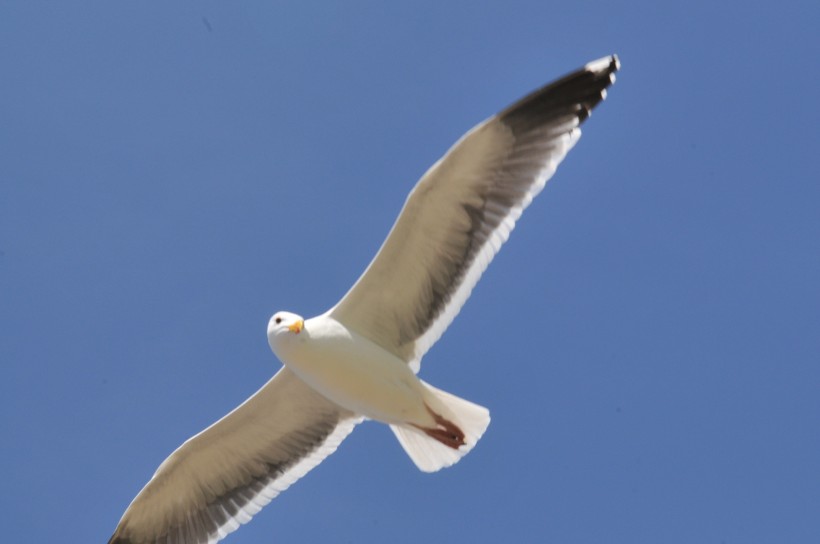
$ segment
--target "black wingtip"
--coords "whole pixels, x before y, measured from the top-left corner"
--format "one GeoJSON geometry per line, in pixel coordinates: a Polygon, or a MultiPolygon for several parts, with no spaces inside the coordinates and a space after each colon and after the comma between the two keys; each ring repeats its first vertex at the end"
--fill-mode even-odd
{"type": "Polygon", "coordinates": [[[539,89],[510,106],[498,115],[499,119],[512,128],[516,133],[525,132],[540,126],[553,119],[574,114],[582,122],[589,116],[593,108],[605,98],[607,88],[615,82],[615,73],[621,68],[618,56],[614,54],[589,62],[583,67],[539,89]]]}
{"type": "Polygon", "coordinates": [[[620,69],[620,60],[616,53],[590,62],[585,65],[584,69],[593,72],[607,72],[605,73],[613,74],[620,69]]]}

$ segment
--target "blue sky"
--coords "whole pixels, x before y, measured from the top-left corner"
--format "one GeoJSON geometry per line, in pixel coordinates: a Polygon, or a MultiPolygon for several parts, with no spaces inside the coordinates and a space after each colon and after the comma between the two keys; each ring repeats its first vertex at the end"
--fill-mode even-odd
{"type": "Polygon", "coordinates": [[[131,499],[171,450],[251,395],[280,367],[264,337],[267,320],[279,308],[314,316],[335,303],[369,263],[417,178],[468,128],[542,84],[607,53],[621,55],[619,80],[584,128],[584,136],[528,211],[451,328],[424,359],[423,379],[490,408],[494,420],[476,449],[455,467],[430,475],[418,472],[385,426],[365,423],[329,458],[226,542],[447,542],[801,543],[820,541],[820,190],[817,167],[820,5],[815,2],[489,2],[335,3],[211,2],[3,2],[0,7],[0,318],[1,524],[8,542],[105,542],[131,499]]]}

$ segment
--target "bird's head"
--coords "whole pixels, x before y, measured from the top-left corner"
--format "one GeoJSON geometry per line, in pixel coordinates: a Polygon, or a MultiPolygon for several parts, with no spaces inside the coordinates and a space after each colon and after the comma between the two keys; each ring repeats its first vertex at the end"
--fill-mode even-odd
{"type": "Polygon", "coordinates": [[[274,314],[271,318],[268,325],[267,332],[269,343],[272,349],[276,352],[278,347],[283,345],[302,333],[304,329],[305,325],[304,319],[300,316],[291,312],[281,311],[274,314]]]}

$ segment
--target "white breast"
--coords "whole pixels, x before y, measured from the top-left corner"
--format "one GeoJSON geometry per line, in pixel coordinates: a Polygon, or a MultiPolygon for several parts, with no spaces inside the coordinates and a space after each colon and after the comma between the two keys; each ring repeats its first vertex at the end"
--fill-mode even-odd
{"type": "Polygon", "coordinates": [[[314,389],[338,405],[369,418],[386,423],[429,422],[429,416],[422,400],[422,385],[404,361],[369,340],[346,328],[333,318],[323,315],[306,321],[304,330],[298,334],[291,334],[272,344],[274,350],[283,363],[314,389]]]}

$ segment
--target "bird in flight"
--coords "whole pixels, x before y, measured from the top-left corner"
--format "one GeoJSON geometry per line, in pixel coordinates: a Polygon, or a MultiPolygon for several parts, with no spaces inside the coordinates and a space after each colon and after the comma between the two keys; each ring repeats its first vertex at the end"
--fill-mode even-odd
{"type": "Polygon", "coordinates": [[[127,508],[108,544],[193,544],[218,542],[250,519],[279,494],[330,455],[359,422],[369,418],[389,425],[407,454],[421,471],[432,472],[456,463],[475,446],[490,422],[489,410],[431,386],[417,378],[421,359],[454,319],[487,266],[509,236],[524,209],[541,190],[579,138],[581,125],[604,97],[620,64],[615,55],[597,60],[536,91],[469,130],[419,179],[377,255],[346,295],[326,313],[309,319],[284,311],[272,315],[267,330],[269,345],[284,365],[259,391],[214,424],[186,441],[164,461],[127,508]]]}

